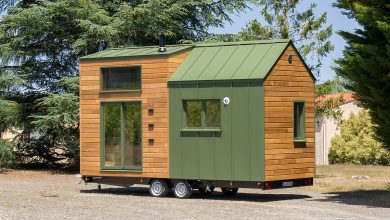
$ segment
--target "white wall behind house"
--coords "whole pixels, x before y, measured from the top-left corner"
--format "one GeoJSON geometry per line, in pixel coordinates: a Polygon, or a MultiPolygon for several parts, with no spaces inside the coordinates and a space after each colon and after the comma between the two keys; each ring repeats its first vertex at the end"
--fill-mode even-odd
{"type": "MultiPolygon", "coordinates": [[[[332,138],[339,133],[338,126],[338,122],[332,118],[316,117],[315,134],[316,158],[316,165],[329,165],[328,156],[332,138]]],[[[349,102],[339,106],[339,107],[343,113],[341,118],[344,120],[348,119],[352,113],[356,115],[363,109],[359,105],[358,101],[354,100],[354,101],[349,102]]]]}
{"type": "Polygon", "coordinates": [[[11,132],[9,131],[4,131],[6,132],[2,132],[0,138],[4,140],[11,140],[15,138],[18,134],[18,133],[11,132]]]}

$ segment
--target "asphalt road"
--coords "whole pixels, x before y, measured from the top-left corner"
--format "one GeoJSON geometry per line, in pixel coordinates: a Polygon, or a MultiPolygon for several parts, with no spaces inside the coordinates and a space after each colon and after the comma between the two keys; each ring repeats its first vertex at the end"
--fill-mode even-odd
{"type": "Polygon", "coordinates": [[[228,197],[222,194],[218,188],[211,196],[203,197],[196,190],[191,198],[184,200],[176,199],[171,192],[166,198],[154,198],[149,196],[148,188],[143,186],[135,186],[128,188],[121,188],[103,185],[101,193],[97,191],[96,184],[79,184],[79,180],[73,175],[52,174],[43,172],[23,171],[17,171],[6,174],[0,174],[0,219],[390,219],[390,204],[380,204],[370,205],[364,200],[345,198],[345,196],[334,194],[323,194],[312,192],[306,188],[301,188],[265,191],[249,189],[240,189],[236,196],[228,197]]]}

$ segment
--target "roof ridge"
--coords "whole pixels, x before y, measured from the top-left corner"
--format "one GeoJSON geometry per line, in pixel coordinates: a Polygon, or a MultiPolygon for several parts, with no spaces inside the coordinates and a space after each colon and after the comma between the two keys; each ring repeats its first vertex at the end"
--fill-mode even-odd
{"type": "Polygon", "coordinates": [[[275,39],[271,40],[263,40],[245,41],[226,42],[207,43],[202,43],[194,44],[195,47],[207,47],[224,46],[228,46],[245,45],[264,44],[268,44],[283,43],[287,43],[291,41],[291,39],[275,39]]]}
{"type": "MultiPolygon", "coordinates": [[[[291,39],[273,39],[271,40],[262,40],[244,41],[224,42],[212,42],[208,43],[204,42],[196,42],[192,44],[174,44],[166,45],[166,47],[204,47],[225,46],[242,45],[263,44],[284,43],[291,41],[291,39]]],[[[150,48],[156,48],[160,46],[156,45],[150,45],[148,46],[132,46],[118,47],[108,48],[105,50],[118,50],[129,49],[150,48]]]]}
{"type": "MultiPolygon", "coordinates": [[[[160,46],[158,45],[150,45],[148,46],[134,46],[118,47],[108,48],[105,50],[116,50],[133,49],[150,48],[157,48],[160,46]]],[[[166,47],[194,47],[194,44],[173,44],[171,45],[166,45],[166,47]]]]}

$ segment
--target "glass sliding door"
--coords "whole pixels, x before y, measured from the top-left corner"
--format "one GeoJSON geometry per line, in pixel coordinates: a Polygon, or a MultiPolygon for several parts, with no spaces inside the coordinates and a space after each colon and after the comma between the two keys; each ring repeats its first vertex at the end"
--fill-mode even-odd
{"type": "Polygon", "coordinates": [[[137,167],[141,166],[142,160],[141,155],[142,157],[141,150],[141,139],[142,135],[141,130],[141,106],[138,104],[130,104],[126,103],[124,106],[124,116],[125,130],[124,135],[125,141],[124,145],[125,149],[125,167],[137,167]]]}
{"type": "Polygon", "coordinates": [[[121,144],[121,110],[120,105],[116,105],[112,104],[113,105],[104,105],[104,125],[105,131],[104,135],[105,139],[104,144],[105,144],[104,153],[104,167],[119,167],[121,164],[120,152],[121,144]]]}
{"type": "Polygon", "coordinates": [[[102,137],[101,144],[102,144],[101,151],[101,165],[102,169],[113,170],[123,169],[132,170],[138,170],[142,169],[142,117],[141,102],[125,102],[123,103],[102,103],[101,108],[101,119],[102,123],[101,136],[102,137]]]}

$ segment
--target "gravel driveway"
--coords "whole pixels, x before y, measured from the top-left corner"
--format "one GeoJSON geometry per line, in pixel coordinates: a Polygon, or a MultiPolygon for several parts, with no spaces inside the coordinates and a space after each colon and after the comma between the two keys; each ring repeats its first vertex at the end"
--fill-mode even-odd
{"type": "Polygon", "coordinates": [[[339,195],[322,194],[311,192],[304,188],[265,191],[249,189],[240,189],[238,194],[233,197],[226,197],[217,189],[215,193],[205,198],[195,191],[191,199],[184,200],[176,199],[171,192],[167,198],[153,198],[149,196],[148,189],[143,186],[134,186],[130,188],[120,188],[103,185],[101,193],[96,190],[96,184],[79,184],[79,180],[73,175],[52,174],[44,172],[24,171],[16,171],[6,174],[0,174],[0,219],[140,219],[271,219],[390,219],[390,204],[367,205],[366,201],[344,198],[339,195]]]}

